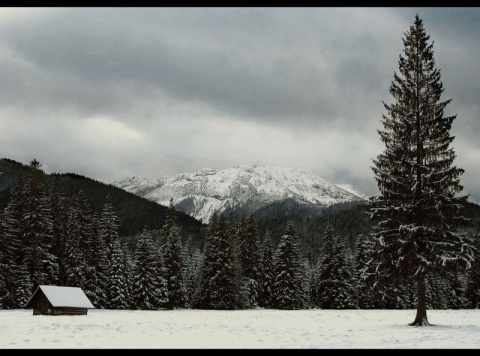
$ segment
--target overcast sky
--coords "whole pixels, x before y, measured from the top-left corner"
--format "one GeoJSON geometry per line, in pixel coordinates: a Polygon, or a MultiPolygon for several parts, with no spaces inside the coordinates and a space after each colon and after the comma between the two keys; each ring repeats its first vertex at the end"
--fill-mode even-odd
{"type": "Polygon", "coordinates": [[[27,164],[35,157],[47,172],[73,172],[106,182],[137,176],[155,178],[209,167],[220,169],[246,164],[257,164],[298,168],[314,173],[334,183],[349,183],[369,196],[378,193],[372,170],[372,160],[385,149],[376,131],[381,128],[382,102],[393,102],[389,90],[403,47],[402,39],[418,13],[434,43],[434,56],[445,90],[442,99],[453,99],[445,114],[457,116],[452,129],[457,166],[466,170],[460,181],[473,202],[480,202],[480,8],[384,8],[378,7],[350,8],[0,8],[0,155],[27,164]]]}

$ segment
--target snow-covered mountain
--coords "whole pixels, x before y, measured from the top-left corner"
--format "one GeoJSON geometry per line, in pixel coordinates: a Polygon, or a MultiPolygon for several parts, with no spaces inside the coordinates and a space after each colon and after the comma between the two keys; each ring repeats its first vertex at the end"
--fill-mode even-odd
{"type": "Polygon", "coordinates": [[[368,200],[369,198],[368,196],[360,192],[353,186],[349,184],[335,184],[336,186],[349,192],[365,200],[368,200]]]}
{"type": "Polygon", "coordinates": [[[134,177],[118,182],[112,182],[113,185],[140,196],[167,206],[172,197],[176,209],[207,223],[215,210],[222,212],[231,210],[235,212],[254,213],[280,203],[291,208],[293,204],[301,209],[312,209],[317,210],[337,204],[364,201],[368,198],[348,185],[335,185],[316,175],[299,169],[254,165],[243,165],[228,169],[218,170],[208,168],[193,172],[189,172],[172,176],[165,176],[154,180],[146,178],[134,177]]]}

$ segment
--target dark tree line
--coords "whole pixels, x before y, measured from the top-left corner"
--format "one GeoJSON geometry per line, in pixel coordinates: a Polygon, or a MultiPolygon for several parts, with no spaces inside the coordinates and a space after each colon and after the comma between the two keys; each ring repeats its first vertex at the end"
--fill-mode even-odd
{"type": "MultiPolygon", "coordinates": [[[[216,212],[208,225],[204,244],[200,246],[185,235],[177,221],[177,214],[171,201],[160,231],[145,229],[133,239],[126,240],[118,234],[119,220],[110,196],[106,195],[101,212],[93,212],[89,201],[81,190],[71,196],[67,195],[59,180],[55,180],[49,185],[42,181],[41,165],[34,159],[29,171],[18,175],[16,184],[11,192],[11,199],[0,219],[0,307],[5,308],[21,308],[40,284],[81,287],[97,308],[126,309],[176,309],[180,308],[229,309],[263,308],[290,309],[322,308],[329,309],[383,308],[413,308],[417,301],[415,286],[410,279],[401,280],[392,287],[382,283],[370,273],[371,262],[377,252],[375,234],[357,235],[352,243],[351,238],[341,234],[328,224],[321,233],[320,249],[316,251],[302,249],[298,233],[302,226],[287,221],[281,234],[274,240],[269,229],[260,232],[256,218],[252,214],[238,219],[216,212]]],[[[426,302],[429,308],[475,308],[479,304],[480,264],[476,259],[469,274],[457,273],[454,278],[443,278],[439,275],[429,279],[426,285],[426,302]]]]}

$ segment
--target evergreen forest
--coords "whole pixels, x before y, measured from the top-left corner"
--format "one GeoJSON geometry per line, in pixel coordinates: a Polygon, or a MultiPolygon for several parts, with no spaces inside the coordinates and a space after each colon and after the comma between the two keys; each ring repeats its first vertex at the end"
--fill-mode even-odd
{"type": "MultiPolygon", "coordinates": [[[[34,160],[27,166],[4,158],[1,164],[14,166],[15,180],[1,195],[9,197],[0,219],[0,307],[6,309],[23,307],[39,284],[81,287],[97,309],[170,309],[187,308],[210,309],[237,309],[260,308],[290,309],[415,308],[416,292],[414,284],[406,279],[392,290],[386,285],[377,284],[369,278],[367,266],[375,243],[366,203],[341,209],[328,209],[316,217],[257,217],[253,215],[236,217],[231,214],[215,213],[208,225],[203,225],[175,210],[173,203],[167,208],[128,193],[118,193],[117,188],[77,175],[44,174],[39,162],[34,160]],[[158,207],[144,210],[146,222],[143,227],[129,227],[129,217],[121,212],[133,204],[130,199],[158,207]],[[71,178],[75,183],[65,183],[71,178]]],[[[437,309],[456,308],[477,308],[480,264],[476,261],[468,274],[460,273],[453,278],[434,278],[427,286],[427,308],[437,309]]],[[[466,235],[478,236],[480,206],[467,202],[461,211],[469,218],[462,227],[466,235]]]]}

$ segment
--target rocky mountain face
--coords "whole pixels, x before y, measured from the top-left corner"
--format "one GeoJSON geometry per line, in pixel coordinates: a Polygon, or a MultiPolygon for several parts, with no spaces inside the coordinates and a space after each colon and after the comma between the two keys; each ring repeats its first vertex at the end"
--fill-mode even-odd
{"type": "Polygon", "coordinates": [[[299,169],[254,165],[244,165],[221,170],[207,168],[194,172],[189,172],[172,176],[165,176],[154,180],[145,178],[133,177],[112,184],[127,191],[156,202],[167,206],[172,198],[177,210],[181,211],[207,224],[215,210],[226,213],[231,211],[235,214],[247,214],[251,213],[274,214],[291,211],[289,212],[314,213],[337,204],[365,202],[368,198],[349,185],[335,185],[316,175],[299,169]]]}

